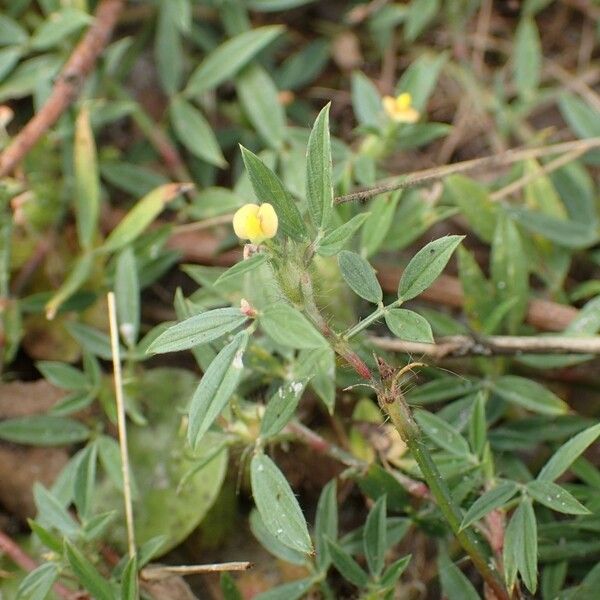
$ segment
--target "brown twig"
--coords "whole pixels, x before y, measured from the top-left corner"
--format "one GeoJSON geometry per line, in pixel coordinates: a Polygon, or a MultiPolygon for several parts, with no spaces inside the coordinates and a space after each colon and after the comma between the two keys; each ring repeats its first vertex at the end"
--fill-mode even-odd
{"type": "Polygon", "coordinates": [[[543,354],[600,354],[600,336],[586,337],[580,337],[550,336],[546,337],[522,336],[493,336],[477,339],[464,335],[458,335],[440,338],[435,344],[411,342],[385,337],[370,337],[371,343],[381,349],[417,355],[426,355],[437,359],[476,356],[517,355],[526,353],[543,354]]]}
{"type": "Polygon", "coordinates": [[[54,124],[77,97],[87,76],[93,68],[97,59],[109,41],[114,27],[124,4],[124,0],[101,0],[98,6],[94,21],[74,50],[59,76],[46,103],[33,117],[0,155],[0,177],[4,177],[13,171],[18,164],[45,133],[54,124]]]}
{"type": "MultiPolygon", "coordinates": [[[[18,566],[26,572],[30,572],[34,570],[38,567],[38,563],[32,558],[15,542],[4,532],[0,531],[0,552],[5,554],[18,566]]],[[[71,590],[59,583],[55,583],[53,587],[57,595],[66,600],[75,600],[75,598],[82,598],[78,593],[71,590]]]]}

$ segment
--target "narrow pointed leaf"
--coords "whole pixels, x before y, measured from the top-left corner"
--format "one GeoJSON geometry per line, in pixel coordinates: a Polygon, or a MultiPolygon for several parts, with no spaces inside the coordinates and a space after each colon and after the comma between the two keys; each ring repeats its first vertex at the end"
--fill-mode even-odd
{"type": "Polygon", "coordinates": [[[535,480],[527,483],[527,488],[528,492],[535,500],[553,510],[566,514],[572,514],[579,515],[590,514],[590,511],[566,490],[562,487],[550,481],[535,480]]]}
{"type": "Polygon", "coordinates": [[[279,228],[283,234],[300,241],[306,238],[306,227],[297,206],[279,178],[272,170],[268,168],[260,158],[243,146],[241,149],[244,162],[255,194],[260,202],[267,202],[272,205],[279,219],[279,228]]]}
{"type": "Polygon", "coordinates": [[[259,317],[260,325],[267,335],[275,342],[283,346],[302,349],[318,348],[326,346],[326,341],[303,314],[288,304],[281,303],[268,306],[259,317]]]}
{"type": "Polygon", "coordinates": [[[218,167],[223,167],[227,164],[214,133],[210,125],[200,110],[182,98],[175,96],[172,101],[169,110],[171,122],[178,139],[192,154],[209,163],[218,167]]]}
{"type": "Polygon", "coordinates": [[[147,353],[162,353],[180,351],[213,341],[242,325],[248,318],[237,308],[230,307],[211,310],[191,317],[177,324],[170,327],[156,338],[148,348],[147,353]]]}
{"type": "Polygon", "coordinates": [[[464,236],[453,235],[444,237],[429,243],[416,254],[409,263],[403,273],[399,284],[398,295],[404,302],[418,295],[430,286],[441,273],[445,267],[454,251],[464,236]]]}
{"type": "Polygon", "coordinates": [[[463,518],[460,527],[461,530],[466,528],[476,521],[482,518],[493,510],[502,506],[508,502],[517,492],[518,488],[516,484],[511,481],[506,481],[487,491],[476,500],[467,511],[463,518]]]}
{"type": "Polygon", "coordinates": [[[554,415],[564,414],[568,412],[568,405],[552,392],[543,386],[529,379],[517,376],[506,375],[499,378],[494,382],[493,389],[498,395],[507,401],[541,414],[554,415]]]}
{"type": "Polygon", "coordinates": [[[85,249],[90,249],[96,235],[98,218],[100,206],[100,190],[95,141],[90,123],[89,112],[86,108],[82,108],[76,120],[75,127],[74,157],[75,183],[75,203],[77,219],[77,228],[80,245],[85,249]]]}
{"type": "Polygon", "coordinates": [[[94,566],[77,548],[67,541],[65,541],[65,555],[71,569],[83,587],[90,592],[95,600],[114,600],[114,593],[108,581],[103,578],[94,566]]]}
{"type": "Polygon", "coordinates": [[[164,209],[166,205],[180,194],[190,189],[190,184],[168,183],[155,189],[138,201],[111,233],[103,246],[104,251],[115,251],[134,241],[164,209]]]}
{"type": "Polygon", "coordinates": [[[342,251],[338,257],[338,261],[342,276],[353,291],[361,297],[375,304],[381,302],[383,295],[381,287],[378,281],[373,268],[368,261],[357,254],[349,251],[342,251]]]}
{"type": "Polygon", "coordinates": [[[287,480],[272,460],[264,454],[258,454],[253,457],[251,464],[251,480],[253,496],[259,513],[268,531],[278,540],[290,548],[308,554],[313,552],[312,544],[305,519],[297,500],[287,480]]]}
{"type": "Polygon", "coordinates": [[[324,256],[332,256],[337,254],[343,249],[345,245],[358,230],[368,217],[370,213],[360,213],[351,219],[327,234],[319,242],[316,250],[319,255],[324,256]]]}
{"type": "Polygon", "coordinates": [[[226,41],[204,59],[191,76],[185,91],[187,96],[196,96],[215,87],[233,76],[261,50],[283,32],[283,26],[265,26],[246,31],[226,41]]]}
{"type": "Polygon", "coordinates": [[[263,416],[260,429],[261,437],[268,438],[277,435],[287,424],[293,416],[301,396],[305,387],[305,381],[291,381],[283,384],[279,389],[271,398],[268,403],[263,416]]]}
{"type": "Polygon", "coordinates": [[[315,226],[320,229],[326,226],[330,219],[333,208],[333,199],[331,146],[329,128],[329,112],[330,104],[327,104],[321,111],[316,119],[309,138],[307,153],[306,178],[306,197],[310,216],[315,226]]]}
{"type": "Polygon", "coordinates": [[[386,529],[387,525],[386,520],[386,496],[382,495],[377,501],[368,514],[365,525],[363,542],[364,546],[364,551],[369,569],[372,575],[378,577],[383,570],[385,563],[385,553],[387,548],[386,529]]]}
{"type": "Polygon", "coordinates": [[[221,412],[234,392],[241,377],[243,369],[242,357],[249,339],[249,333],[241,330],[228,345],[223,348],[211,363],[203,376],[191,402],[189,415],[188,434],[188,440],[191,446],[195,447],[221,412]]]}
{"type": "Polygon", "coordinates": [[[554,481],[564,473],[571,465],[600,435],[600,424],[597,424],[579,433],[560,447],[547,462],[541,470],[537,477],[538,481],[554,481]]]}

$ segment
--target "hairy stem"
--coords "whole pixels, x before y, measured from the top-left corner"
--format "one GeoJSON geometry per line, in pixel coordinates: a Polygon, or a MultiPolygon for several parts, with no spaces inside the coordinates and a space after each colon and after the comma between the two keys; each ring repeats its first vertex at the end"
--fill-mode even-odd
{"type": "Polygon", "coordinates": [[[446,484],[422,438],[422,434],[401,394],[399,392],[392,395],[380,398],[380,403],[416,460],[432,495],[463,549],[467,552],[478,571],[499,600],[509,600],[509,595],[497,572],[491,567],[478,539],[469,529],[460,530],[460,524],[462,520],[462,514],[459,507],[455,503],[446,484]]]}

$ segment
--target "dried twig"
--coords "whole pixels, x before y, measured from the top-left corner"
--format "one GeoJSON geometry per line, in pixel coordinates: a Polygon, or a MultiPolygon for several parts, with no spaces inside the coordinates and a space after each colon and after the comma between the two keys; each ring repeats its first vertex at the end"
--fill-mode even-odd
{"type": "Polygon", "coordinates": [[[188,576],[200,574],[225,572],[236,571],[244,571],[249,569],[254,565],[250,562],[244,561],[231,562],[199,565],[163,566],[154,566],[143,569],[140,574],[141,579],[148,581],[165,579],[175,575],[184,576],[188,576]]]}
{"type": "Polygon", "coordinates": [[[47,101],[0,155],[0,177],[6,176],[12,171],[50,127],[54,124],[77,97],[87,76],[93,68],[97,59],[109,41],[114,27],[124,4],[124,0],[100,0],[93,23],[74,50],[59,76],[47,101]]]}
{"type": "Polygon", "coordinates": [[[572,141],[534,148],[515,148],[499,154],[450,164],[414,172],[407,175],[397,176],[385,179],[381,184],[375,187],[336,197],[334,203],[339,204],[356,201],[365,201],[380,194],[401,189],[429,184],[442,179],[452,174],[470,172],[478,169],[505,166],[519,161],[565,153],[577,150],[584,152],[600,147],[600,137],[572,141]]]}
{"type": "Polygon", "coordinates": [[[129,557],[135,557],[136,551],[131,491],[130,470],[127,442],[126,419],[124,404],[123,388],[119,344],[119,334],[116,309],[115,296],[113,292],[108,293],[108,306],[112,357],[114,373],[114,383],[116,399],[119,442],[123,482],[123,492],[125,508],[125,513],[127,528],[129,557]]]}
{"type": "Polygon", "coordinates": [[[545,354],[600,354],[600,336],[586,337],[544,336],[493,336],[478,338],[462,335],[442,337],[433,344],[403,341],[394,338],[378,337],[371,337],[369,341],[379,348],[391,351],[430,356],[438,359],[452,357],[477,356],[512,355],[518,355],[526,353],[545,354]]]}

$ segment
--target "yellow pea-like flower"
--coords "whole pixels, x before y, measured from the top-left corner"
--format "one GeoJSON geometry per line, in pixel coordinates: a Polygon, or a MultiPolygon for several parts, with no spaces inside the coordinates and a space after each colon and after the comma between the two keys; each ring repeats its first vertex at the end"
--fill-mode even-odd
{"type": "Polygon", "coordinates": [[[399,123],[414,123],[418,121],[420,114],[412,105],[412,97],[410,93],[407,92],[399,94],[396,98],[389,96],[383,96],[382,103],[385,111],[391,119],[399,123]]]}
{"type": "Polygon", "coordinates": [[[278,217],[272,205],[268,203],[264,203],[260,205],[250,203],[243,206],[234,214],[233,221],[233,227],[236,234],[241,239],[248,240],[254,244],[259,244],[265,240],[272,238],[276,235],[278,228],[278,217]]]}

